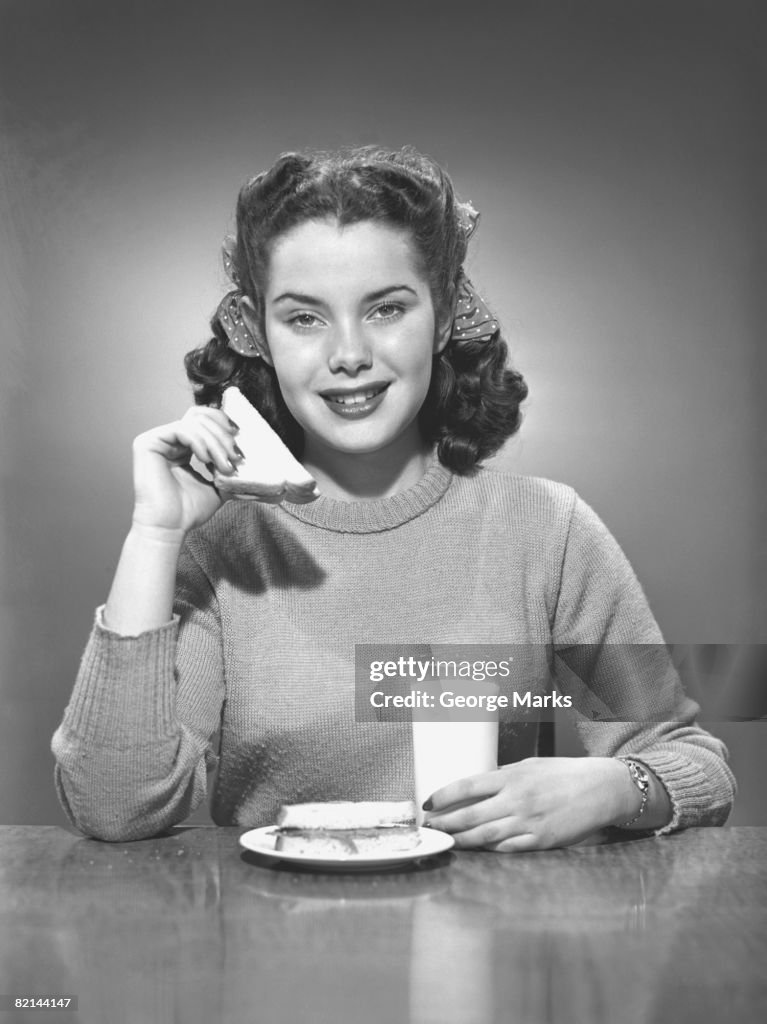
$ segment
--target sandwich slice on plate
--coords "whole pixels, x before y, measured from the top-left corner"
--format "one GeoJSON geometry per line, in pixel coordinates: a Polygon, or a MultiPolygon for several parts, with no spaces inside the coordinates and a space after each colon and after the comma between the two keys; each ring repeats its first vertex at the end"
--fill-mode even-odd
{"type": "Polygon", "coordinates": [[[278,828],[275,849],[282,852],[315,857],[340,857],[360,855],[383,855],[414,849],[420,842],[415,806],[411,800],[390,802],[335,802],[282,805],[277,822],[278,828]]]}

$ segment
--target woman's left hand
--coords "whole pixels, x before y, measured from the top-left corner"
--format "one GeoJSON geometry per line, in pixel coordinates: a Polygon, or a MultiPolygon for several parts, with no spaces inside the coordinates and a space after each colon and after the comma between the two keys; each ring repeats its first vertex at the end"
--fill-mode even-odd
{"type": "Polygon", "coordinates": [[[576,757],[530,758],[492,771],[453,782],[435,792],[425,806],[429,807],[424,824],[453,834],[457,848],[481,848],[504,852],[522,852],[572,845],[603,828],[628,820],[634,812],[632,801],[639,801],[641,796],[632,785],[624,765],[611,757],[576,757]]]}

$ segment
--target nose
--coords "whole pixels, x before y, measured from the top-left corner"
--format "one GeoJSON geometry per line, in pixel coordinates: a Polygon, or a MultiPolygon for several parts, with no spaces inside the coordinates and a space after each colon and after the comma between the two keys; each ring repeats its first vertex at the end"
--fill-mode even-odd
{"type": "Polygon", "coordinates": [[[328,366],[333,373],[344,372],[354,375],[363,369],[369,369],[372,365],[372,353],[370,344],[364,333],[358,325],[339,325],[332,333],[330,350],[328,358],[328,366]]]}

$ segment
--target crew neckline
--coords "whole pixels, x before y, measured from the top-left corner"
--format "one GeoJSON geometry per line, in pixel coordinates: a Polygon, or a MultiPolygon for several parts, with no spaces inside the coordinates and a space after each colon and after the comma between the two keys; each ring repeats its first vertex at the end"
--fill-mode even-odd
{"type": "Polygon", "coordinates": [[[439,501],[446,492],[452,480],[453,473],[440,462],[435,449],[421,479],[411,487],[389,497],[367,501],[344,501],[321,495],[312,502],[301,504],[284,501],[280,507],[294,518],[313,526],[330,531],[350,533],[375,533],[393,529],[421,515],[439,501]]]}

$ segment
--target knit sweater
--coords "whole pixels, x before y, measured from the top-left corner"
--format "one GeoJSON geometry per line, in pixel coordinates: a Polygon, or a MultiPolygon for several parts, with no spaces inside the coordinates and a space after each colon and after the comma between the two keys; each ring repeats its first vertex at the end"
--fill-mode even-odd
{"type": "MultiPolygon", "coordinates": [[[[664,830],[725,822],[735,787],[723,744],[695,724],[697,706],[683,695],[677,680],[659,679],[628,653],[664,642],[631,566],[605,525],[570,487],[550,481],[481,469],[469,476],[454,475],[434,458],[418,484],[387,499],[348,503],[323,497],[307,505],[228,501],[208,523],[188,535],[179,560],[175,614],[171,623],[131,638],[106,629],[99,609],[65,716],[52,741],[58,796],[72,823],[86,834],[113,841],[149,837],[188,817],[211,790],[212,819],[218,824],[254,827],[274,822],[280,804],[316,800],[376,800],[413,798],[412,732],[406,722],[359,721],[355,717],[355,644],[437,644],[540,645],[541,650],[576,654],[559,685],[573,695],[575,724],[589,755],[634,754],[655,772],[670,795],[674,818],[664,830]],[[593,707],[643,708],[636,721],[599,721],[593,707]]],[[[523,708],[500,729],[499,764],[509,763],[535,754],[536,716],[523,708]]]]}

